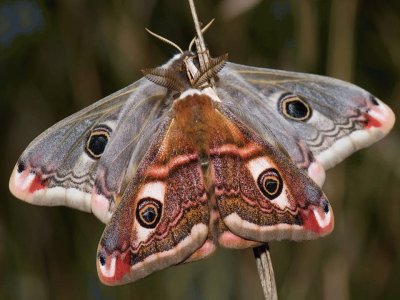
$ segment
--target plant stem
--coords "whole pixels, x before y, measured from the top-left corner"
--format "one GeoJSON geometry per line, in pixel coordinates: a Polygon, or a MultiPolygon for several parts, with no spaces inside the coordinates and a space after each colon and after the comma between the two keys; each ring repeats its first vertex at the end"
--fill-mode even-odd
{"type": "Polygon", "coordinates": [[[265,299],[268,300],[276,300],[278,299],[276,286],[273,268],[269,250],[269,244],[265,244],[260,246],[253,248],[253,251],[256,261],[257,268],[259,275],[265,299]]]}

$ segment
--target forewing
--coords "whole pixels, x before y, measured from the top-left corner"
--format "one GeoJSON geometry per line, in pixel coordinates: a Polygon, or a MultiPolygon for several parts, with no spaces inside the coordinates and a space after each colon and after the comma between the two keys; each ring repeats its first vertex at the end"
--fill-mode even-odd
{"type": "Polygon", "coordinates": [[[315,75],[250,67],[231,63],[227,63],[219,74],[219,79],[217,83],[218,94],[229,110],[259,134],[264,140],[281,145],[295,163],[301,168],[306,169],[315,182],[322,185],[325,177],[324,170],[331,168],[356,150],[367,146],[382,138],[392,128],[394,121],[393,112],[382,102],[366,91],[354,85],[332,78],[315,75]]]}
{"type": "MultiPolygon", "coordinates": [[[[92,212],[92,192],[100,164],[103,171],[109,167],[108,159],[104,159],[108,152],[115,154],[120,154],[120,159],[114,164],[113,173],[125,174],[136,144],[132,143],[123,149],[120,140],[119,128],[124,128],[124,133],[133,132],[142,137],[141,128],[144,118],[156,118],[156,112],[141,116],[125,113],[135,107],[138,114],[148,110],[149,105],[154,105],[148,94],[150,88],[157,95],[162,95],[164,89],[142,79],[78,112],[54,125],[39,136],[30,144],[18,160],[10,179],[10,190],[17,197],[32,204],[45,205],[65,205],[85,211],[92,212]]],[[[104,179],[104,185],[108,186],[111,190],[121,186],[122,178],[116,176],[112,179],[104,179]]],[[[99,213],[95,213],[103,221],[107,221],[109,215],[98,209],[99,213]]],[[[103,209],[112,210],[113,197],[109,197],[109,203],[103,209]]],[[[148,130],[155,130],[150,127],[148,130]]]]}

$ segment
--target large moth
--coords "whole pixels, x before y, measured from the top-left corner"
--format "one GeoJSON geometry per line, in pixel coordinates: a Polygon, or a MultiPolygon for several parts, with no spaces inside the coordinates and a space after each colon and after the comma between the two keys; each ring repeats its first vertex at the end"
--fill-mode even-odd
{"type": "Polygon", "coordinates": [[[127,283],[169,266],[201,259],[211,254],[218,245],[229,248],[249,248],[274,240],[302,240],[320,237],[332,232],[334,221],[332,209],[321,188],[325,178],[325,170],[334,166],[352,153],[377,141],[390,131],[394,122],[394,114],[384,103],[364,90],[348,83],[328,77],[245,66],[228,62],[226,54],[213,59],[207,50],[197,21],[196,50],[179,53],[160,67],[145,70],[145,77],[56,124],[34,140],[18,160],[10,180],[10,189],[15,196],[30,203],[42,205],[64,205],[93,213],[107,225],[100,242],[97,254],[97,267],[101,281],[110,285],[127,283]]]}

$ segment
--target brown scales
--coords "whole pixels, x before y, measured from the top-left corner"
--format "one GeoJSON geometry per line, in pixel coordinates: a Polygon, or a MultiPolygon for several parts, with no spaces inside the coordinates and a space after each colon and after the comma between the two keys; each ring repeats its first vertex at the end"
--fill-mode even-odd
{"type": "MultiPolygon", "coordinates": [[[[161,267],[146,258],[173,250],[187,238],[192,238],[189,245],[175,253],[165,255],[165,265],[200,259],[210,254],[216,244],[231,248],[245,248],[276,237],[276,233],[265,231],[261,236],[250,227],[236,232],[231,231],[238,224],[226,223],[226,217],[237,214],[240,219],[262,228],[283,224],[301,226],[302,219],[299,215],[309,200],[302,187],[301,177],[295,175],[298,170],[288,162],[286,157],[271,146],[258,138],[254,132],[222,108],[219,102],[213,101],[207,94],[194,91],[191,95],[175,100],[172,109],[172,117],[170,122],[160,134],[161,140],[156,141],[150,148],[139,170],[140,181],[134,182],[124,193],[119,212],[124,211],[124,222],[113,224],[114,217],[105,232],[107,239],[122,244],[122,240],[130,240],[130,267],[138,266],[138,270],[142,268],[140,263],[145,261],[146,268],[150,272],[161,267]],[[142,242],[137,243],[136,229],[134,223],[134,213],[140,189],[151,180],[164,182],[165,190],[162,217],[152,233],[142,242]],[[283,209],[267,200],[263,196],[247,166],[249,162],[260,157],[268,160],[278,171],[283,164],[287,167],[285,173],[280,171],[290,207],[283,209]],[[201,237],[192,237],[192,228],[200,224],[207,226],[209,231],[202,230],[201,237]],[[119,229],[110,229],[117,224],[119,229]],[[128,228],[132,230],[121,235],[128,228]]],[[[320,193],[315,192],[314,205],[319,205],[320,193]]],[[[307,183],[308,189],[317,188],[309,179],[307,183]]],[[[106,252],[110,254],[116,250],[103,245],[106,252]]]]}

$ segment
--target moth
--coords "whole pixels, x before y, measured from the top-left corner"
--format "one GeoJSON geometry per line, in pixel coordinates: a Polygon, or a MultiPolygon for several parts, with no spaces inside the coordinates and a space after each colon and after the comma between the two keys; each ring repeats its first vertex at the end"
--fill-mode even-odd
{"type": "Polygon", "coordinates": [[[217,246],[239,249],[257,246],[270,241],[286,239],[300,241],[325,236],[334,229],[333,210],[321,189],[326,171],[355,151],[368,146],[385,136],[393,126],[395,118],[390,108],[368,92],[352,84],[328,77],[246,66],[229,62],[226,55],[212,59],[205,45],[200,26],[193,7],[192,11],[197,34],[195,39],[196,51],[181,52],[160,67],[145,70],[143,78],[61,121],[37,137],[27,148],[17,162],[10,179],[10,190],[18,198],[36,205],[63,205],[89,212],[107,224],[99,244],[97,255],[97,271],[102,282],[111,286],[134,281],[169,266],[199,260],[211,254],[217,246]]]}

